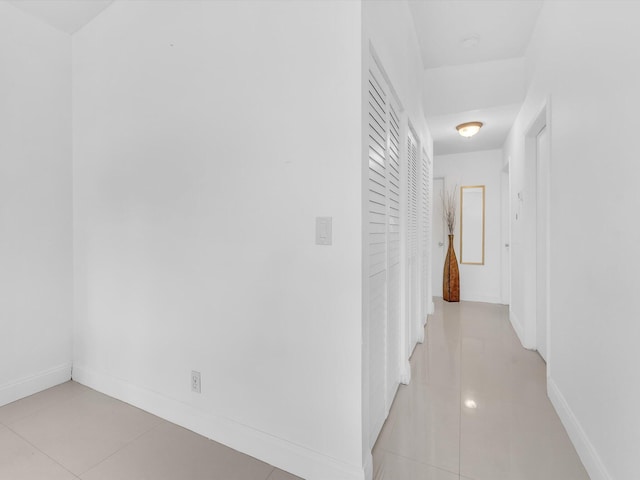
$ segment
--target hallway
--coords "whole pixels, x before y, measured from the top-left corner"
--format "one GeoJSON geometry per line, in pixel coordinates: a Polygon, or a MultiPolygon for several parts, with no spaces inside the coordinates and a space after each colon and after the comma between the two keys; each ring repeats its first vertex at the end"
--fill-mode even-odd
{"type": "Polygon", "coordinates": [[[588,476],[546,394],[545,365],[537,353],[522,348],[508,320],[507,306],[471,302],[447,303],[435,297],[436,313],[429,318],[424,344],[417,346],[411,359],[412,379],[410,385],[400,386],[388,418],[373,450],[375,479],[467,480],[589,480],[588,476]]]}

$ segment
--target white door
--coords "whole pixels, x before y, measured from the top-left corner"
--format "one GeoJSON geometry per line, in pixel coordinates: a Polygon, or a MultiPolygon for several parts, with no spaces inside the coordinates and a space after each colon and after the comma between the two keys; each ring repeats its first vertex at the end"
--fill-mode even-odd
{"type": "Polygon", "coordinates": [[[409,331],[410,337],[409,342],[411,351],[419,338],[419,331],[423,328],[419,310],[420,304],[419,265],[419,212],[418,207],[419,169],[418,146],[416,138],[410,128],[407,138],[407,237],[406,253],[407,259],[406,301],[407,305],[409,331]]]}
{"type": "Polygon", "coordinates": [[[429,294],[430,290],[429,279],[429,254],[431,211],[431,198],[429,188],[431,173],[431,163],[425,151],[423,149],[421,159],[420,208],[420,249],[421,263],[420,284],[421,314],[422,325],[426,324],[430,301],[429,294]]]}
{"type": "Polygon", "coordinates": [[[373,447],[389,411],[400,380],[402,319],[401,314],[401,242],[400,238],[402,225],[400,207],[402,162],[400,156],[400,109],[375,61],[371,58],[368,82],[368,197],[367,201],[368,217],[367,227],[369,288],[368,296],[369,402],[370,447],[373,447]]]}
{"type": "Polygon", "coordinates": [[[373,445],[385,420],[386,364],[387,308],[387,204],[387,171],[388,99],[382,81],[382,76],[372,63],[370,67],[369,80],[368,155],[369,159],[368,184],[368,230],[369,256],[368,260],[369,274],[369,359],[370,419],[370,445],[373,445]]]}
{"type": "Polygon", "coordinates": [[[433,260],[432,277],[432,292],[433,296],[442,297],[443,289],[443,272],[446,246],[445,237],[445,229],[443,215],[442,195],[444,194],[444,178],[433,178],[433,210],[432,253],[433,260]]]}
{"type": "Polygon", "coordinates": [[[536,338],[537,350],[546,362],[547,356],[548,295],[548,231],[549,205],[548,201],[549,189],[549,168],[550,150],[548,130],[544,127],[537,136],[537,144],[536,167],[537,171],[536,182],[536,300],[536,338]]]}

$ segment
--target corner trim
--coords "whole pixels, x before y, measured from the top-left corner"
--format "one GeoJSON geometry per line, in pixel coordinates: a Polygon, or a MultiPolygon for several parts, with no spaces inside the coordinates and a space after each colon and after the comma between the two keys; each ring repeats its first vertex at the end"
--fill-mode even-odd
{"type": "Polygon", "coordinates": [[[580,458],[591,479],[594,480],[612,480],[612,478],[586,433],[553,379],[549,378],[547,383],[548,395],[580,458]]]}
{"type": "Polygon", "coordinates": [[[229,418],[208,414],[182,401],[139,387],[119,378],[80,366],[74,365],[74,380],[93,389],[142,409],[206,437],[308,480],[365,480],[365,466],[360,467],[352,465],[302,446],[258,430],[229,418]]]}
{"type": "Polygon", "coordinates": [[[71,379],[71,363],[66,363],[40,372],[5,384],[0,386],[0,406],[7,404],[63,383],[71,379]]]}

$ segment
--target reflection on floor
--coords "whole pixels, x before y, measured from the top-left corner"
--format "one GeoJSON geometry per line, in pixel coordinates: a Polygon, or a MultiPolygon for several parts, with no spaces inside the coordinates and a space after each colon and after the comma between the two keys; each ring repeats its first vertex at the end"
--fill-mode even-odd
{"type": "Polygon", "coordinates": [[[412,379],[408,386],[400,386],[389,416],[374,448],[374,479],[381,480],[590,480],[546,394],[545,364],[537,353],[523,349],[508,320],[508,306],[468,302],[448,303],[436,298],[436,311],[427,324],[425,343],[417,346],[411,359],[412,379]]]}

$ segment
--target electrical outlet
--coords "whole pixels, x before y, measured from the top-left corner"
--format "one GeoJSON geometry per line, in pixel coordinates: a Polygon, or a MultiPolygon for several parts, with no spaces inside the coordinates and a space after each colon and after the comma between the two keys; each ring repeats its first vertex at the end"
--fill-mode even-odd
{"type": "Polygon", "coordinates": [[[197,393],[201,393],[201,376],[200,372],[195,371],[191,371],[191,391],[197,393]]]}

